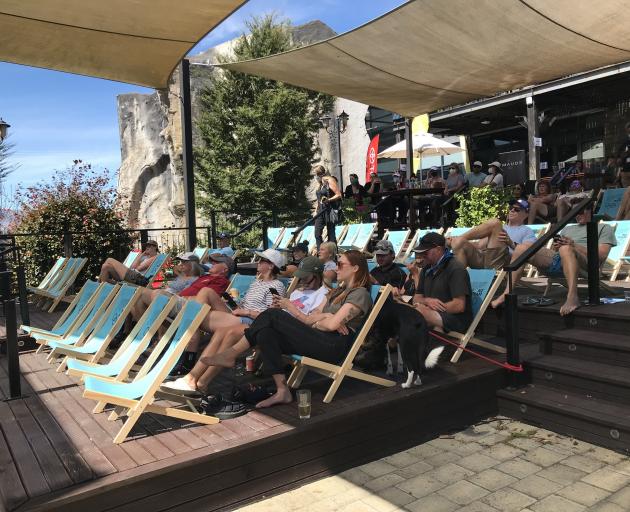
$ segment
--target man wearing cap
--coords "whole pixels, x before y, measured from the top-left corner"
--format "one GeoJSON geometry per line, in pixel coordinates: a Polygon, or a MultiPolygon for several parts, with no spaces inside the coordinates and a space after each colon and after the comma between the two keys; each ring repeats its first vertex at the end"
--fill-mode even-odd
{"type": "Polygon", "coordinates": [[[140,286],[146,286],[150,280],[145,277],[143,273],[148,270],[155,259],[159,251],[157,242],[153,240],[146,241],[144,249],[129,268],[114,258],[107,258],[103,264],[98,278],[100,282],[106,282],[113,283],[121,281],[125,281],[140,286]]]}
{"type": "Polygon", "coordinates": [[[290,250],[293,258],[281,270],[280,275],[284,277],[293,277],[295,271],[298,267],[300,263],[308,254],[308,241],[301,241],[291,248],[284,251],[288,251],[290,250]]]}
{"type": "Polygon", "coordinates": [[[501,165],[499,161],[495,161],[490,163],[488,169],[489,173],[484,179],[481,186],[488,186],[500,189],[504,188],[504,182],[501,165]]]}
{"type": "Polygon", "coordinates": [[[217,235],[217,239],[218,249],[210,249],[208,253],[215,254],[222,254],[231,258],[233,258],[235,251],[230,245],[230,234],[222,232],[217,235]]]}
{"type": "Polygon", "coordinates": [[[482,167],[483,165],[481,161],[474,161],[472,168],[472,172],[467,174],[466,179],[470,188],[476,188],[481,187],[484,181],[488,174],[482,172],[482,167]]]}
{"type": "Polygon", "coordinates": [[[175,275],[175,279],[169,282],[165,290],[169,293],[174,294],[178,293],[186,288],[196,280],[204,271],[199,262],[199,257],[192,252],[180,253],[174,260],[173,273],[175,275]]]}
{"type": "Polygon", "coordinates": [[[536,236],[532,229],[525,225],[529,211],[529,203],[523,199],[511,200],[507,217],[507,224],[503,224],[499,219],[493,218],[471,229],[459,237],[447,238],[447,244],[451,247],[456,258],[464,267],[479,268],[490,268],[499,269],[508,264],[515,248],[520,245],[526,247],[536,241],[536,236]]]}
{"type": "Polygon", "coordinates": [[[470,279],[465,267],[455,258],[450,250],[446,248],[446,241],[443,236],[435,232],[429,232],[421,238],[418,246],[414,249],[416,260],[420,260],[422,268],[418,287],[413,299],[413,305],[423,316],[429,328],[436,327],[442,328],[446,332],[450,331],[465,332],[472,320],[472,306],[471,299],[472,295],[470,279]]]}
{"type": "Polygon", "coordinates": [[[370,273],[370,277],[372,284],[376,284],[385,285],[390,284],[395,288],[401,288],[406,280],[406,274],[399,266],[394,263],[395,257],[394,247],[389,240],[381,240],[375,245],[374,253],[376,258],[377,266],[370,273]]]}

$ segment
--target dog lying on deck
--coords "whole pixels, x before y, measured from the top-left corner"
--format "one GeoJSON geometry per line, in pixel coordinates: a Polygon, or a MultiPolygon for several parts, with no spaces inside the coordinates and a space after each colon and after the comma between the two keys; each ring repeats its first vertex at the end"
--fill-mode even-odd
{"type": "Polygon", "coordinates": [[[421,373],[436,366],[440,356],[445,347],[432,342],[433,338],[429,337],[429,330],[423,316],[412,306],[398,301],[388,300],[385,304],[377,322],[377,328],[381,336],[398,337],[398,346],[399,360],[402,359],[403,365],[407,373],[407,379],[401,386],[406,389],[414,385],[422,385],[421,373]]]}

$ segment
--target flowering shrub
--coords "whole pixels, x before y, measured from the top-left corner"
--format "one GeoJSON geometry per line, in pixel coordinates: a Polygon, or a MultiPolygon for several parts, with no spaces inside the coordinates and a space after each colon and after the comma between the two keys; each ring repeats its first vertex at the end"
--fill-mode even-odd
{"type": "Polygon", "coordinates": [[[72,166],[63,171],[56,171],[50,182],[41,182],[33,186],[17,190],[17,217],[10,229],[12,233],[28,233],[33,235],[16,237],[21,248],[29,283],[36,285],[51,267],[56,259],[64,254],[63,231],[73,232],[73,256],[89,258],[77,281],[78,285],[99,274],[102,262],[108,257],[123,259],[131,247],[130,233],[120,232],[126,223],[116,208],[116,193],[107,170],[94,170],[90,164],[75,159],[72,166]]]}

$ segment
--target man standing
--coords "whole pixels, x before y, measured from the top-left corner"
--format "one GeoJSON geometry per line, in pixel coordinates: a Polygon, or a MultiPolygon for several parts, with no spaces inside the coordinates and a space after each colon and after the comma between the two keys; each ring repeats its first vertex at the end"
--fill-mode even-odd
{"type": "Polygon", "coordinates": [[[230,234],[222,232],[217,235],[217,239],[218,249],[210,249],[208,253],[213,254],[219,253],[232,258],[234,255],[235,251],[230,245],[230,234]]]}
{"type": "Polygon", "coordinates": [[[467,177],[468,186],[471,188],[476,188],[481,187],[487,174],[482,172],[483,165],[481,161],[474,161],[472,168],[472,173],[467,174],[466,179],[467,177]]]}
{"type": "Polygon", "coordinates": [[[490,268],[499,269],[509,263],[512,253],[517,246],[527,247],[537,240],[532,229],[525,225],[529,211],[529,204],[525,199],[510,200],[509,212],[507,218],[508,222],[504,225],[499,219],[490,219],[480,225],[473,228],[461,236],[447,240],[456,258],[464,267],[479,268],[490,268]]]}
{"type": "MultiPolygon", "coordinates": [[[[565,316],[571,313],[580,306],[577,287],[578,271],[587,271],[587,242],[586,225],[592,218],[592,203],[575,217],[577,224],[567,226],[560,232],[560,236],[554,239],[554,243],[551,249],[542,248],[531,257],[529,262],[540,270],[548,277],[564,277],[567,281],[567,299],[560,309],[560,315],[565,316]]],[[[606,224],[598,224],[598,253],[600,265],[605,261],[611,248],[617,244],[612,226],[606,224]]],[[[492,302],[492,307],[496,307],[503,303],[508,292],[507,287],[503,294],[492,302]]],[[[514,285],[518,282],[523,273],[524,265],[515,271],[512,277],[514,285]]],[[[517,258],[525,251],[526,247],[517,247],[513,254],[513,259],[517,258]]],[[[572,206],[582,201],[578,199],[573,202],[572,206]]]]}
{"type": "Polygon", "coordinates": [[[383,285],[391,284],[393,287],[398,289],[402,287],[407,277],[405,273],[399,266],[394,263],[395,255],[393,244],[387,240],[382,240],[376,243],[374,252],[378,266],[371,270],[370,275],[371,283],[383,285]]]}
{"type": "Polygon", "coordinates": [[[446,248],[446,241],[443,236],[435,232],[429,232],[421,238],[419,245],[414,250],[417,260],[423,260],[419,285],[413,300],[414,307],[422,314],[429,328],[440,327],[446,332],[450,331],[465,332],[472,321],[472,293],[470,279],[465,267],[456,259],[451,251],[446,248]]]}

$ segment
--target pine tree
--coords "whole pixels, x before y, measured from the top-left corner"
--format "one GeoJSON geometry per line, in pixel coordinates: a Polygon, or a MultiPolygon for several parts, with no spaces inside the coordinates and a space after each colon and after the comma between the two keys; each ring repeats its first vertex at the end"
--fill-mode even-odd
{"type": "MultiPolygon", "coordinates": [[[[236,212],[307,209],[305,190],[310,180],[310,171],[315,155],[315,138],[318,128],[318,119],[333,106],[331,97],[262,78],[229,71],[215,71],[208,86],[201,94],[202,113],[197,124],[202,145],[195,150],[195,165],[199,208],[206,213],[212,210],[236,212]]],[[[288,23],[276,21],[272,15],[261,18],[254,18],[246,23],[251,35],[241,37],[235,44],[233,57],[220,57],[220,62],[232,62],[262,57],[293,49],[288,23]]]]}

